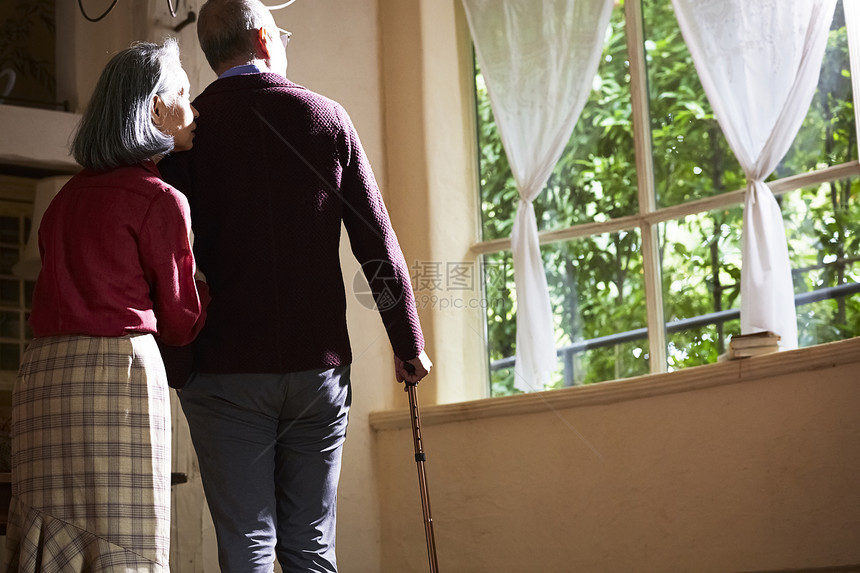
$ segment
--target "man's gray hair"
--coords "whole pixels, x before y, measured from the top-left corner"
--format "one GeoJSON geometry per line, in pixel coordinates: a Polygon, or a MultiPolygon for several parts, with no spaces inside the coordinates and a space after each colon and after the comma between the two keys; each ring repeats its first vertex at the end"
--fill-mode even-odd
{"type": "Polygon", "coordinates": [[[254,36],[248,31],[258,29],[271,23],[269,10],[258,0],[209,0],[200,9],[197,26],[198,40],[209,64],[213,70],[228,62],[236,60],[248,62],[256,58],[255,41],[254,36]]]}
{"type": "Polygon", "coordinates": [[[167,38],[162,45],[145,42],[136,43],[114,55],[103,70],[71,144],[72,155],[83,167],[99,171],[106,171],[120,166],[131,165],[171,151],[174,146],[173,137],[163,133],[153,124],[151,114],[154,96],[158,95],[169,105],[173,105],[183,84],[179,48],[175,39],[167,38]]]}

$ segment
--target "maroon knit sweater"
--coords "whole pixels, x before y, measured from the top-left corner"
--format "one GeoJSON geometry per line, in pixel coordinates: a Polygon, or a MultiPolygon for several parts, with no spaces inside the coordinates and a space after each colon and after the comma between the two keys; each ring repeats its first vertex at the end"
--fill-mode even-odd
{"type": "MultiPolygon", "coordinates": [[[[194,370],[210,373],[285,373],[350,364],[352,358],[346,322],[346,299],[339,255],[342,222],[353,252],[364,269],[395,354],[404,361],[416,357],[423,349],[424,342],[406,264],[373,174],[350,118],[341,105],[272,73],[237,75],[216,80],[192,102],[199,112],[193,150],[165,158],[158,164],[164,178],[187,195],[191,208],[195,257],[209,284],[211,297],[206,324],[194,345],[194,370]]],[[[368,303],[359,296],[351,304],[368,303]]]]}

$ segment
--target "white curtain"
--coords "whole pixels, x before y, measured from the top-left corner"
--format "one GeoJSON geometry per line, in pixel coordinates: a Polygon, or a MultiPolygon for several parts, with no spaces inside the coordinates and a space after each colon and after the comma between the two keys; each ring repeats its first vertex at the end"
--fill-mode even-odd
{"type": "MultiPolygon", "coordinates": [[[[850,67],[852,86],[852,90],[854,94],[860,94],[860,3],[853,1],[844,1],[842,5],[845,17],[849,48],[850,67]]],[[[855,129],[859,142],[860,140],[860,106],[854,105],[855,129]]]]}
{"type": "Polygon", "coordinates": [[[728,142],[744,170],[747,178],[743,230],[741,293],[741,332],[746,333],[769,330],[781,335],[781,349],[797,348],[797,331],[791,270],[782,216],[774,195],[764,180],[771,174],[790,147],[804,119],[815,91],[836,0],[672,0],[683,36],[689,48],[705,92],[728,142]]]}
{"type": "Polygon", "coordinates": [[[497,125],[517,186],[520,199],[511,237],[517,300],[517,320],[515,386],[522,391],[542,390],[556,366],[554,327],[545,273],[540,252],[536,218],[532,202],[538,196],[562,153],[588,97],[598,65],[614,0],[463,0],[478,62],[485,81],[497,125]]]}

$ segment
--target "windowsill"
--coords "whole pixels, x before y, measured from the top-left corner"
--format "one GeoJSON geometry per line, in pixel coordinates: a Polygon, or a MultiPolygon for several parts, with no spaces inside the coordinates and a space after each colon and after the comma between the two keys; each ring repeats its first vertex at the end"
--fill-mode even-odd
{"type": "MultiPolygon", "coordinates": [[[[778,376],[860,362],[860,337],[794,350],[689,368],[674,372],[648,375],[621,380],[535,393],[421,407],[421,422],[423,426],[451,423],[486,418],[527,414],[546,411],[548,407],[558,409],[607,404],[656,396],[691,391],[743,382],[747,383],[778,376]]],[[[372,430],[394,430],[408,428],[412,425],[408,410],[372,412],[369,417],[372,430]]]]}

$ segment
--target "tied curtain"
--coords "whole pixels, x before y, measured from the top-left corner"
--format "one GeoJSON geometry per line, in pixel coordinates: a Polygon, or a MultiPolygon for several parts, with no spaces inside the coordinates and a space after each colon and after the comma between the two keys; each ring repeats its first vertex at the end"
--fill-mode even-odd
{"type": "Polygon", "coordinates": [[[545,272],[540,252],[538,231],[533,202],[545,185],[564,149],[588,97],[598,65],[614,0],[463,0],[477,59],[486,84],[497,127],[517,186],[519,201],[511,237],[517,301],[515,376],[515,387],[523,391],[542,390],[556,366],[556,349],[553,320],[545,272]]]}
{"type": "Polygon", "coordinates": [[[765,181],[788,151],[805,117],[815,92],[836,0],[672,0],[678,21],[704,89],[720,125],[747,178],[743,226],[741,289],[741,330],[743,334],[769,330],[781,336],[780,349],[797,348],[797,329],[791,269],[782,215],[773,193],[765,181]]]}

